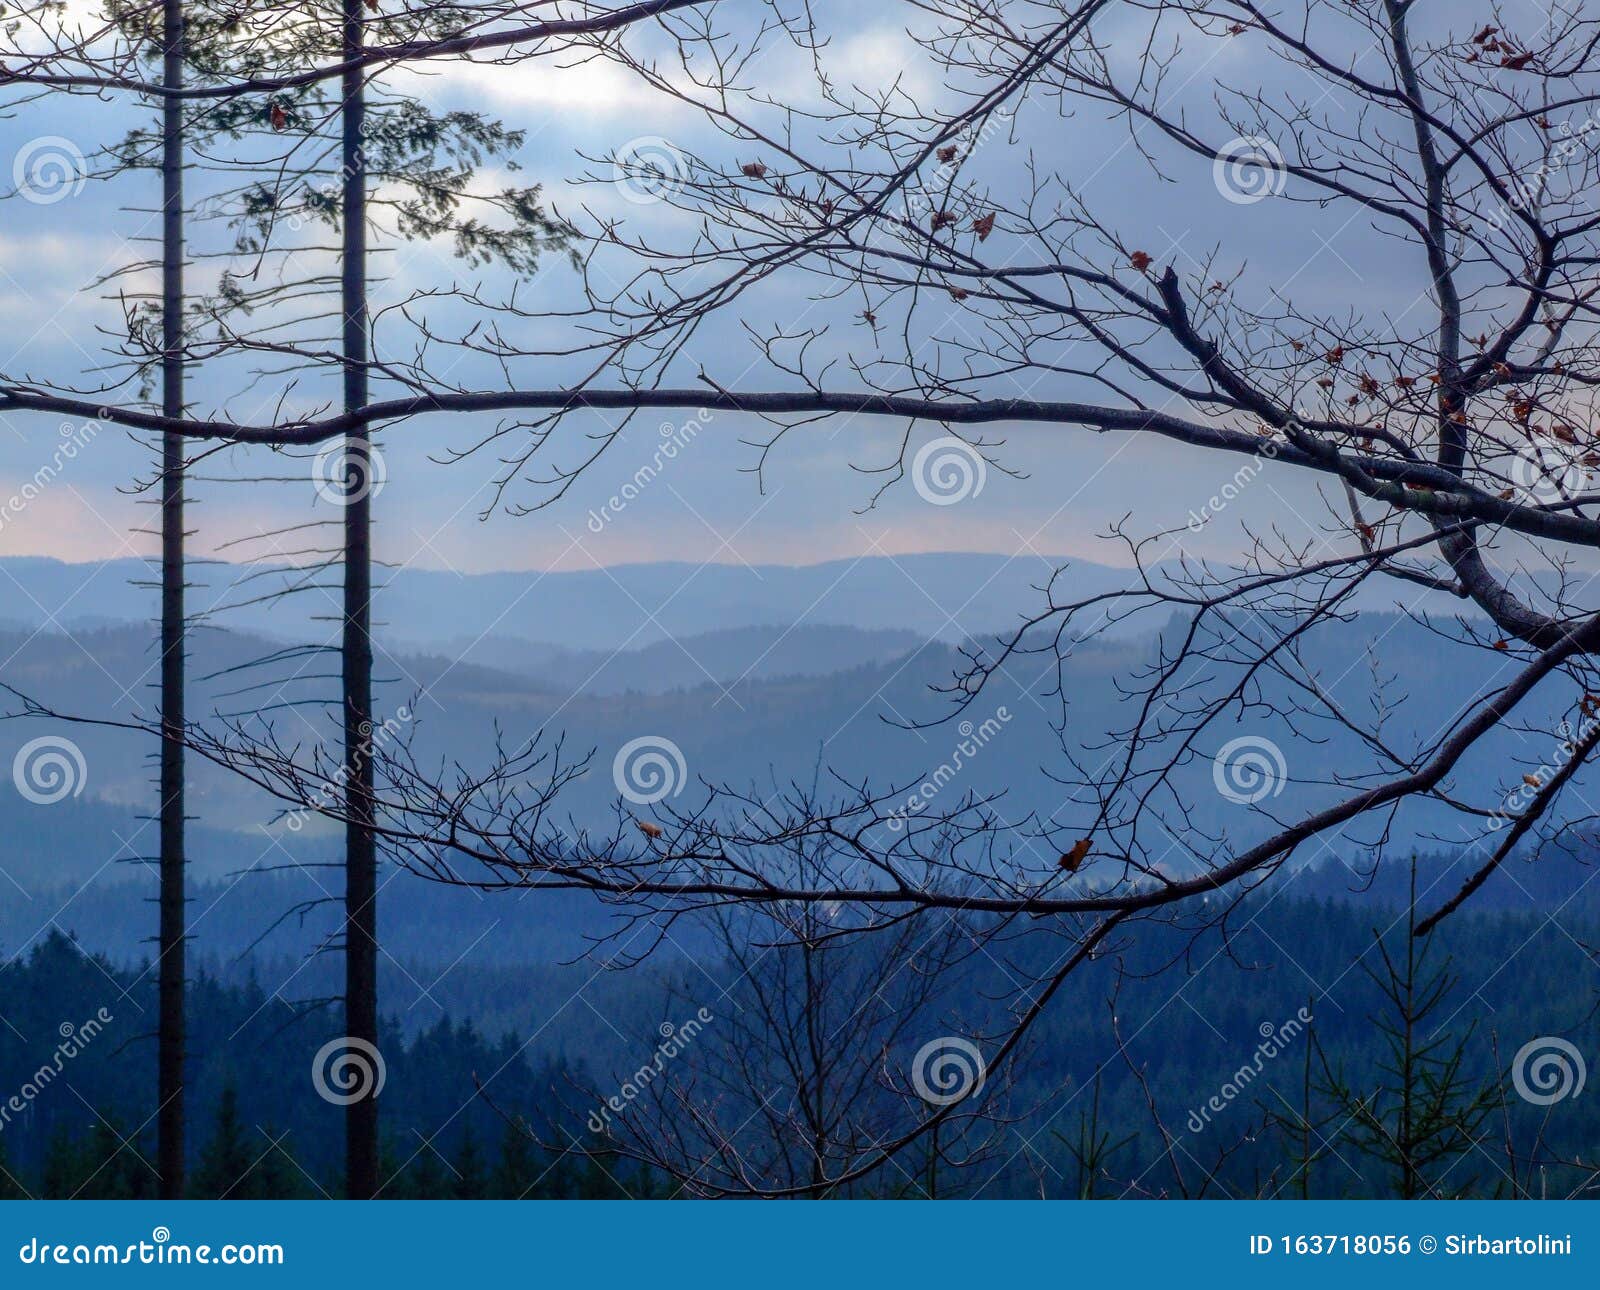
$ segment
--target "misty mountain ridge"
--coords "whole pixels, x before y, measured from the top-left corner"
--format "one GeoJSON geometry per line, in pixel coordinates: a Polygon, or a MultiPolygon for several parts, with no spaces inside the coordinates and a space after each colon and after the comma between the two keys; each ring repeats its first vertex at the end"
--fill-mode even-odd
{"type": "MultiPolygon", "coordinates": [[[[685,773],[668,805],[692,810],[710,783],[767,792],[822,769],[880,792],[908,792],[958,761],[960,774],[939,777],[940,808],[971,794],[990,796],[1004,825],[1043,821],[1063,833],[1092,826],[1092,805],[1058,780],[1064,768],[1053,656],[1018,657],[962,709],[944,692],[965,661],[955,647],[934,640],[906,649],[905,635],[838,628],[728,631],[616,655],[531,650],[516,671],[434,654],[379,653],[379,715],[405,708],[420,761],[484,769],[499,738],[513,747],[539,735],[587,767],[557,803],[557,818],[581,828],[610,829],[620,806],[613,759],[641,736],[670,742],[680,752],[685,773]],[[957,755],[965,730],[988,720],[1002,731],[975,756],[957,755]]],[[[1200,857],[1173,841],[1157,861],[1176,873],[1223,849],[1245,845],[1302,811],[1318,809],[1343,794],[1341,778],[1370,764],[1370,750],[1336,727],[1305,739],[1272,714],[1288,705],[1265,676],[1261,706],[1217,722],[1173,770],[1173,783],[1192,804],[1188,844],[1209,849],[1200,857]],[[1235,736],[1270,739],[1284,751],[1283,782],[1260,807],[1226,798],[1215,789],[1211,755],[1235,736]]],[[[0,757],[8,763],[30,739],[66,734],[81,751],[87,775],[76,797],[44,806],[13,797],[11,847],[1,866],[23,890],[96,875],[110,862],[149,852],[154,741],[142,732],[31,719],[0,723],[0,757]]],[[[1399,746],[1426,739],[1458,719],[1462,703],[1492,687],[1505,658],[1491,652],[1464,656],[1450,688],[1437,684],[1437,637],[1410,618],[1363,616],[1351,622],[1329,622],[1301,643],[1301,654],[1336,703],[1355,704],[1378,667],[1391,701],[1407,700],[1388,733],[1399,746]]],[[[268,720],[307,750],[317,740],[330,750],[337,730],[337,657],[236,632],[207,630],[191,637],[191,715],[195,720],[268,720]]],[[[149,716],[156,655],[149,623],[84,632],[0,634],[4,680],[66,715],[149,716]]],[[[192,763],[189,803],[198,832],[193,864],[200,879],[247,866],[258,852],[289,863],[327,821],[285,837],[280,807],[238,776],[197,758],[192,763]]],[[[1065,738],[1080,765],[1103,765],[1130,719],[1129,699],[1117,685],[1152,657],[1152,639],[1079,641],[1059,673],[1067,698],[1065,738]]],[[[1551,743],[1508,728],[1487,739],[1457,768],[1456,782],[1512,785],[1551,754],[1551,743]]],[[[1419,799],[1391,821],[1395,845],[1447,846],[1461,828],[1447,807],[1419,799]]],[[[1359,819],[1330,843],[1335,855],[1370,844],[1359,819]]],[[[1524,715],[1535,729],[1546,707],[1553,730],[1557,695],[1531,697],[1524,715]]],[[[1197,669],[1190,682],[1197,696],[1228,683],[1225,674],[1197,669]]]]}
{"type": "MultiPolygon", "coordinates": [[[[808,565],[644,563],[572,571],[463,573],[409,567],[376,571],[375,633],[395,653],[445,652],[455,659],[518,671],[549,665],[558,677],[588,677],[604,659],[584,659],[586,652],[634,652],[699,637],[710,658],[720,657],[715,639],[724,632],[790,632],[771,662],[759,662],[765,645],[734,673],[710,666],[711,679],[727,681],[754,662],[758,676],[800,671],[818,674],[803,629],[839,627],[889,636],[840,647],[864,659],[924,641],[958,642],[1012,630],[1044,609],[1052,577],[1056,602],[1101,596],[1139,584],[1136,571],[1068,557],[969,553],[924,553],[837,560],[808,565]]],[[[340,605],[338,569],[196,560],[190,564],[188,606],[195,623],[288,643],[327,642],[340,605]]],[[[0,556],[0,586],[10,588],[0,625],[24,632],[43,628],[80,631],[152,620],[157,608],[154,565],[139,558],[73,564],[39,556],[0,556]]],[[[1399,602],[1449,615],[1472,612],[1462,601],[1440,594],[1431,601],[1376,584],[1360,589],[1347,607],[1365,612],[1393,612],[1399,602]]],[[[1140,614],[1098,625],[1113,640],[1148,634],[1160,625],[1154,616],[1140,614]]],[[[667,662],[673,651],[663,650],[662,664],[696,684],[694,669],[667,662]]],[[[1151,569],[1152,579],[1179,569],[1171,563],[1151,569]]],[[[611,689],[617,683],[602,676],[592,688],[611,689]]]]}
{"type": "MultiPolygon", "coordinates": [[[[399,650],[439,649],[493,638],[536,642],[572,651],[636,649],[671,640],[733,630],[839,626],[951,641],[1015,624],[1042,604],[1041,588],[1063,564],[1086,595],[1126,586],[1128,571],[1062,558],[934,553],[869,557],[798,566],[664,562],[558,572],[453,573],[411,567],[376,571],[375,631],[399,650]]],[[[287,641],[328,639],[328,615],[338,613],[338,572],[283,565],[197,561],[190,568],[189,612],[211,625],[287,641]]],[[[152,564],[135,558],[73,565],[46,557],[0,557],[0,583],[15,590],[2,617],[22,628],[90,627],[149,620],[156,612],[152,564]]]]}

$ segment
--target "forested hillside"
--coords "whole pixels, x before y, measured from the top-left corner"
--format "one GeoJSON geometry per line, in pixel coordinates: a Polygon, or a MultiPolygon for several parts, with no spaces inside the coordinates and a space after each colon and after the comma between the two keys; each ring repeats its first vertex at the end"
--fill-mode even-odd
{"type": "MultiPolygon", "coordinates": [[[[1381,1021],[1394,1018],[1369,970],[1382,972],[1377,943],[1403,948],[1405,873],[1387,872],[1372,898],[1355,898],[1348,871],[1336,866],[1237,912],[1231,946],[1209,935],[1192,944],[1178,928],[1130,943],[1120,970],[1086,971],[1031,1039],[1023,1078],[1004,1092],[1013,1130],[968,1165],[935,1170],[936,1194],[988,1196],[1250,1195],[1383,1196],[1397,1194],[1396,1172],[1329,1089],[1336,1073],[1391,1114],[1399,1096],[1381,1021]],[[1308,1170],[1301,1115],[1315,1126],[1308,1170]],[[1265,1061],[1258,1054],[1272,1032],[1281,1049],[1265,1061]]],[[[597,966],[497,963],[439,974],[440,964],[386,977],[386,997],[415,1002],[385,1019],[387,1156],[397,1181],[384,1195],[521,1197],[672,1194],[673,1183],[625,1163],[563,1159],[554,1148],[574,1140],[595,1146],[588,1095],[620,1088],[658,1053],[661,1024],[681,1021],[695,1002],[723,1014],[726,965],[711,961],[614,973],[593,993],[597,966]]],[[[1600,1102],[1582,1096],[1542,1110],[1511,1093],[1509,1062],[1529,1036],[1562,1035],[1588,1055],[1600,1052],[1591,945],[1600,944],[1600,899],[1589,868],[1575,865],[1535,892],[1508,880],[1479,913],[1451,921],[1431,948],[1450,983],[1418,1035],[1460,1057],[1449,1113],[1469,1125],[1440,1172],[1444,1194],[1506,1196],[1527,1185],[1530,1158],[1544,1165],[1537,1185],[1556,1195],[1582,1186],[1600,1128],[1600,1102]],[[1472,1098],[1487,1099],[1493,1114],[1468,1114],[1472,1098]],[[1566,911],[1559,927],[1541,909],[1550,903],[1566,911]]],[[[8,1027],[0,1037],[0,1085],[24,1088],[54,1051],[64,1019],[75,1026],[104,1007],[113,1017],[0,1131],[12,1194],[107,1196],[152,1194],[146,1067],[151,1063],[152,978],[52,934],[0,973],[8,1027]]],[[[338,1191],[337,1107],[304,1095],[309,1055],[338,1030],[338,1014],[309,1000],[333,974],[314,967],[269,993],[278,965],[207,967],[194,984],[191,1024],[213,1058],[195,1064],[195,1194],[210,1194],[208,1180],[244,1177],[228,1194],[307,1196],[338,1191]]],[[[716,1044],[717,1019],[677,1058],[705,1074],[730,1055],[716,1044]]],[[[1461,871],[1422,862],[1423,881],[1446,886],[1461,871]]],[[[980,989],[989,966],[970,964],[956,992],[980,989]]],[[[1017,949],[1019,963],[1050,953],[1044,941],[1017,949]]],[[[925,1194],[924,1176],[902,1194],[925,1194]]]]}

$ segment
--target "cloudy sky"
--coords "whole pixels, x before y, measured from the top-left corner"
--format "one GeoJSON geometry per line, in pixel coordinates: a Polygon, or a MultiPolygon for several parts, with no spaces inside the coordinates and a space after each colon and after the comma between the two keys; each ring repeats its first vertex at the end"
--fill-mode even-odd
{"type": "MultiPolygon", "coordinates": [[[[1120,563],[1127,553],[1102,533],[1131,512],[1134,532],[1178,529],[1239,467],[1168,443],[1065,429],[998,427],[988,433],[998,464],[960,504],[932,506],[905,480],[873,500],[907,428],[864,418],[836,420],[786,438],[757,479],[759,421],[712,416],[653,480],[617,512],[605,508],[661,444],[663,418],[650,415],[629,428],[556,504],[521,515],[496,506],[493,482],[503,469],[496,446],[447,465],[434,460],[479,438],[492,422],[429,416],[382,433],[387,478],[377,504],[380,552],[388,561],[462,571],[583,567],[647,560],[804,563],[864,553],[953,550],[1060,555],[1120,563]]],[[[1234,289],[1264,299],[1287,285],[1329,313],[1347,307],[1402,317],[1424,300],[1419,264],[1364,223],[1274,201],[1238,203],[1219,191],[1207,166],[1172,156],[1168,175],[1156,175],[1124,125],[1038,103],[1020,112],[1014,138],[990,140],[972,162],[997,189],[1020,183],[1028,159],[1079,180],[1100,215],[1161,262],[1191,269],[1215,252],[1215,272],[1241,275],[1234,289]]],[[[620,217],[635,235],[670,236],[682,223],[669,209],[582,180],[606,169],[593,159],[661,142],[715,158],[741,155],[697,115],[611,62],[543,60],[512,66],[447,64],[399,82],[435,107],[477,107],[527,132],[519,180],[539,180],[556,209],[582,219],[620,217]]],[[[0,229],[0,370],[12,376],[60,374],[84,383],[101,364],[120,310],[103,276],[150,253],[157,176],[140,173],[83,185],[50,202],[6,201],[0,229]]],[[[148,448],[108,428],[0,531],[0,554],[48,554],[78,561],[149,550],[152,512],[128,486],[149,471],[148,448]]],[[[235,559],[283,557],[303,544],[266,534],[338,513],[317,498],[309,459],[238,450],[209,459],[195,488],[196,548],[235,559]]],[[[823,56],[836,84],[880,91],[894,74],[929,109],[955,105],[905,32],[901,5],[822,5],[818,20],[838,32],[823,56]]],[[[797,277],[773,285],[696,337],[681,372],[700,364],[724,383],[772,381],[741,331],[743,320],[828,327],[844,353],[866,342],[859,318],[797,277]]],[[[24,103],[0,120],[0,157],[16,159],[50,146],[88,157],[127,127],[137,103],[79,98],[24,103]]],[[[1293,536],[1310,535],[1321,520],[1313,488],[1284,470],[1271,468],[1199,536],[1185,533],[1173,548],[1220,556],[1237,550],[1243,525],[1275,522],[1293,536]]],[[[465,272],[442,246],[410,245],[382,255],[378,306],[429,285],[474,282],[488,295],[510,289],[504,270],[465,272]]],[[[64,429],[51,417],[0,418],[0,496],[15,494],[56,451],[64,429]]],[[[815,80],[807,56],[777,40],[743,80],[778,101],[815,102],[815,80]]],[[[1244,46],[1220,42],[1177,65],[1178,89],[1206,111],[1218,80],[1254,74],[1244,46]]],[[[203,371],[194,382],[195,403],[268,417],[278,387],[241,394],[203,371]]],[[[574,270],[555,255],[518,292],[557,304],[575,299],[574,270]]],[[[570,427],[549,459],[571,465],[597,423],[570,427]]],[[[500,498],[513,506],[538,500],[539,486],[526,483],[500,498]]],[[[911,431],[912,451],[944,432],[927,426],[911,431]]],[[[953,303],[948,328],[964,325],[953,303]]]]}

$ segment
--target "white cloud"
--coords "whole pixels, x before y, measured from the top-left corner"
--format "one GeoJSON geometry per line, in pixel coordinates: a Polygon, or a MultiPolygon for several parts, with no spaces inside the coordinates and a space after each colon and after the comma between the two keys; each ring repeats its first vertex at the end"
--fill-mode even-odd
{"type": "Polygon", "coordinates": [[[496,110],[536,109],[535,114],[510,116],[507,123],[536,136],[548,126],[568,132],[586,123],[632,115],[658,126],[667,119],[688,119],[688,110],[677,105],[635,73],[606,58],[595,58],[564,64],[557,58],[546,58],[507,67],[486,62],[460,61],[430,66],[426,74],[399,72],[393,78],[395,85],[432,101],[449,98],[482,104],[496,110]]]}

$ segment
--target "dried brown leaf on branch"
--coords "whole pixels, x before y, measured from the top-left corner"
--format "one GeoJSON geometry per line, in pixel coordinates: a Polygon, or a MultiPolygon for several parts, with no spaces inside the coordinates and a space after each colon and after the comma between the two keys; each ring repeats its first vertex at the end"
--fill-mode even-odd
{"type": "Polygon", "coordinates": [[[1092,841],[1088,838],[1083,838],[1074,843],[1071,848],[1060,856],[1058,864],[1061,869],[1070,873],[1075,873],[1089,853],[1092,841]]]}

